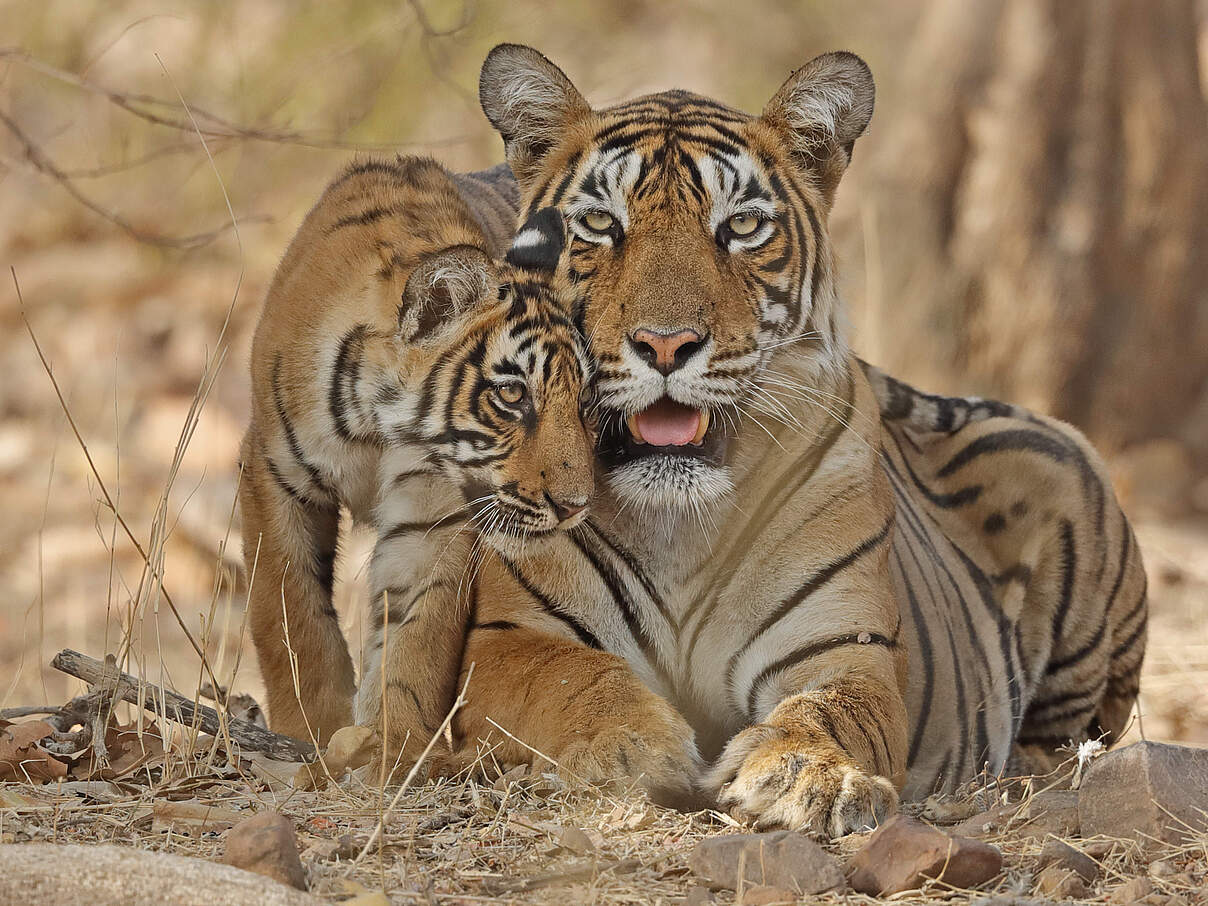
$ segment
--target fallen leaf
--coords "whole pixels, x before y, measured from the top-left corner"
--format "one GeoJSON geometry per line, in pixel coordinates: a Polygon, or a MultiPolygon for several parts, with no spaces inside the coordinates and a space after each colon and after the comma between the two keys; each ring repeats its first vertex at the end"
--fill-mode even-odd
{"type": "Polygon", "coordinates": [[[54,729],[44,721],[31,721],[22,723],[0,722],[0,781],[37,782],[59,779],[67,775],[68,766],[37,745],[40,741],[53,735],[54,729]]]}

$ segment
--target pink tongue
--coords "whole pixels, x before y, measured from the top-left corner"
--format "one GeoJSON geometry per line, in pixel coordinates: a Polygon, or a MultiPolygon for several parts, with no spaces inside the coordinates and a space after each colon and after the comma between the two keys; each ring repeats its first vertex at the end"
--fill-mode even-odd
{"type": "Polygon", "coordinates": [[[686,445],[693,441],[700,423],[700,411],[665,398],[636,415],[637,426],[645,442],[655,446],[686,445]]]}

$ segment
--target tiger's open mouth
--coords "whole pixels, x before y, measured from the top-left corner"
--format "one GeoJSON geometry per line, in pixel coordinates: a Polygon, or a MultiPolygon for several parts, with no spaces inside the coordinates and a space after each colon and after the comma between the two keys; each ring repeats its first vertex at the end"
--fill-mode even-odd
{"type": "Polygon", "coordinates": [[[719,466],[724,458],[726,435],[709,410],[690,407],[665,396],[645,409],[630,415],[622,422],[614,421],[600,435],[600,455],[607,465],[614,467],[639,459],[655,456],[688,458],[719,466]]]}

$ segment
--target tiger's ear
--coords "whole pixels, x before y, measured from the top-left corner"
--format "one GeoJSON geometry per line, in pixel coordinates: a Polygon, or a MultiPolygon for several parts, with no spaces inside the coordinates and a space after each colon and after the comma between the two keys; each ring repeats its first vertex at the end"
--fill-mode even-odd
{"type": "Polygon", "coordinates": [[[504,139],[507,160],[518,182],[525,188],[534,177],[539,163],[560,138],[567,126],[590,113],[590,107],[562,70],[533,48],[515,44],[500,44],[491,50],[482,66],[479,83],[480,102],[485,115],[504,139]]]}
{"type": "Polygon", "coordinates": [[[409,342],[423,341],[442,326],[457,318],[486,297],[494,298],[497,282],[496,266],[484,251],[476,247],[463,245],[451,247],[430,256],[414,269],[404,287],[398,314],[400,338],[409,342]]]}
{"type": "Polygon", "coordinates": [[[865,131],[873,113],[875,88],[871,70],[861,58],[851,52],[833,52],[816,57],[789,77],[764,109],[762,119],[786,137],[808,170],[816,176],[829,204],[844,171],[850,162],[855,140],[865,131]]]}
{"type": "Polygon", "coordinates": [[[519,229],[505,258],[507,263],[521,269],[547,274],[555,273],[566,245],[567,233],[565,222],[561,213],[556,207],[545,207],[533,214],[519,229]]]}

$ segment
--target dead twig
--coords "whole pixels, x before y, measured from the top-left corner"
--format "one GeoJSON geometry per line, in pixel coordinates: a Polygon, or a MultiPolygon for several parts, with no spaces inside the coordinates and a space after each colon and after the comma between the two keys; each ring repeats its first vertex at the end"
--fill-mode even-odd
{"type": "Polygon", "coordinates": [[[246,750],[263,752],[273,758],[288,761],[311,761],[316,755],[315,749],[311,744],[264,729],[252,723],[228,716],[225,720],[217,711],[161,687],[150,684],[117,670],[115,665],[105,663],[66,648],[55,656],[50,665],[55,669],[94,685],[112,684],[121,700],[140,706],[162,718],[192,727],[217,737],[226,732],[230,739],[246,750]]]}

